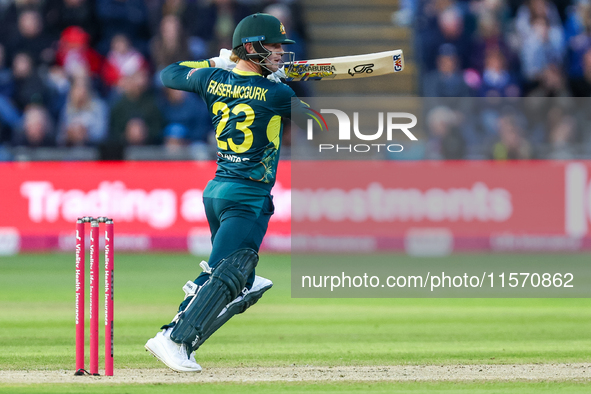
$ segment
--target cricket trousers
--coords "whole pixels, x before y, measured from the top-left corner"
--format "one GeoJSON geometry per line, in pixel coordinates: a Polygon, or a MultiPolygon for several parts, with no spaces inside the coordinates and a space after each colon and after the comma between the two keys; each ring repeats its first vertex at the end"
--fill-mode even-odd
{"type": "MultiPolygon", "coordinates": [[[[237,201],[221,198],[203,197],[205,210],[211,233],[212,249],[208,263],[214,269],[222,259],[239,249],[250,248],[258,252],[267,230],[269,221],[274,212],[274,207],[271,195],[260,196],[260,210],[254,209],[250,206],[237,201]]],[[[208,279],[209,274],[202,272],[194,282],[198,285],[202,285],[208,279]]],[[[246,287],[251,288],[256,273],[253,271],[248,278],[246,287]]]]}

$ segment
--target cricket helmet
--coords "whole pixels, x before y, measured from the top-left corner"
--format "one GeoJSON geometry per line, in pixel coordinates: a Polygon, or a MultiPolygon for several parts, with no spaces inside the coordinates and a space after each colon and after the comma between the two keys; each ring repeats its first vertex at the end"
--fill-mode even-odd
{"type": "Polygon", "coordinates": [[[260,42],[264,44],[273,44],[277,43],[284,44],[294,44],[295,41],[288,39],[283,24],[275,17],[271,15],[263,13],[256,13],[241,20],[236,27],[234,32],[232,45],[234,49],[248,42],[260,42]]]}

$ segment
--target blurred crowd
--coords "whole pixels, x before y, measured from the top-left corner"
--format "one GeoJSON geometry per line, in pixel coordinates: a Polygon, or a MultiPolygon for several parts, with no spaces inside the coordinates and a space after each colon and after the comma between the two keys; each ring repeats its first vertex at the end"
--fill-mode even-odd
{"type": "MultiPolygon", "coordinates": [[[[215,148],[213,128],[204,103],[194,95],[164,88],[159,81],[159,71],[174,61],[203,59],[218,55],[220,48],[230,48],[233,30],[238,21],[254,12],[268,12],[279,18],[297,44],[291,47],[299,59],[306,59],[306,32],[301,4],[296,0],[0,0],[0,160],[16,160],[20,148],[34,150],[45,147],[92,148],[100,154],[90,159],[122,159],[134,147],[157,146],[168,152],[191,152],[191,157],[202,159],[212,158],[215,148]]],[[[591,97],[591,0],[398,0],[400,9],[392,15],[394,24],[413,29],[415,40],[414,58],[419,70],[419,95],[426,98],[424,120],[425,140],[404,154],[411,159],[522,159],[542,158],[567,159],[591,157],[590,100],[582,97],[591,97]]],[[[307,96],[306,85],[292,84],[298,95],[307,96]]],[[[289,143],[288,127],[285,141],[289,143]]]]}
{"type": "Polygon", "coordinates": [[[184,147],[192,147],[194,152],[202,152],[200,158],[207,158],[213,132],[211,121],[204,103],[194,95],[164,88],[159,79],[159,71],[175,61],[204,59],[216,56],[221,48],[230,48],[234,27],[244,17],[255,12],[269,12],[281,20],[292,37],[299,39],[298,50],[304,52],[305,32],[299,19],[298,3],[290,0],[273,1],[269,0],[0,0],[0,160],[14,160],[14,148],[65,147],[92,147],[101,153],[99,158],[121,159],[127,147],[160,145],[173,152],[184,147]]]}
{"type": "Polygon", "coordinates": [[[424,158],[462,159],[466,158],[505,159],[552,158],[570,159],[580,157],[591,157],[591,135],[587,114],[590,101],[581,97],[591,97],[591,0],[586,0],[401,0],[402,9],[393,15],[393,22],[401,25],[414,26],[417,58],[421,72],[421,95],[425,97],[472,97],[472,100],[450,105],[446,100],[431,105],[426,118],[429,140],[423,154],[424,158]],[[530,114],[527,109],[538,108],[544,112],[530,114]],[[544,105],[535,104],[542,100],[544,105]]]}

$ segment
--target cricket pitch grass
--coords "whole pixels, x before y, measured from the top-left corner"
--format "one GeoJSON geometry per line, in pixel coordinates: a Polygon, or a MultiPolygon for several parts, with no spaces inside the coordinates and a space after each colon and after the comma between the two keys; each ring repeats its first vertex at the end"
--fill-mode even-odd
{"type": "MultiPolygon", "coordinates": [[[[199,273],[199,258],[183,254],[116,254],[115,262],[115,377],[74,376],[74,258],[73,254],[27,254],[0,258],[0,392],[13,393],[278,393],[440,392],[445,393],[586,393],[591,391],[591,299],[291,299],[290,294],[290,255],[262,254],[258,273],[273,280],[275,286],[246,313],[235,317],[209,340],[197,353],[197,361],[204,367],[201,374],[181,374],[170,371],[144,350],[144,343],[172,318],[183,295],[181,286],[199,273]]],[[[521,259],[523,255],[457,255],[448,258],[453,260],[496,259],[521,259]]],[[[567,259],[590,260],[585,254],[553,255],[544,254],[534,258],[559,262],[567,259]]],[[[100,368],[104,365],[102,358],[102,330],[100,368]]],[[[413,259],[399,254],[398,259],[413,259]]]]}

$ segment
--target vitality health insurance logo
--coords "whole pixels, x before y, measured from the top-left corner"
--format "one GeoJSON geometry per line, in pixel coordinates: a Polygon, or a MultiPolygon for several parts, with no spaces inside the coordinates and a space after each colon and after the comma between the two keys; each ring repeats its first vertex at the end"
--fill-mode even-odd
{"type": "Polygon", "coordinates": [[[404,146],[399,141],[406,138],[411,141],[418,141],[417,137],[410,130],[417,125],[417,117],[411,113],[403,112],[364,112],[360,113],[356,111],[348,113],[340,109],[326,108],[315,110],[308,107],[307,131],[307,140],[317,142],[318,153],[343,153],[356,154],[389,152],[390,153],[398,153],[404,151],[404,146]],[[335,117],[330,120],[331,127],[329,128],[325,114],[335,117]],[[361,116],[365,120],[360,127],[360,120],[361,116]],[[335,119],[337,123],[336,129],[334,125],[335,119]],[[323,133],[322,138],[318,133],[323,133]]]}

